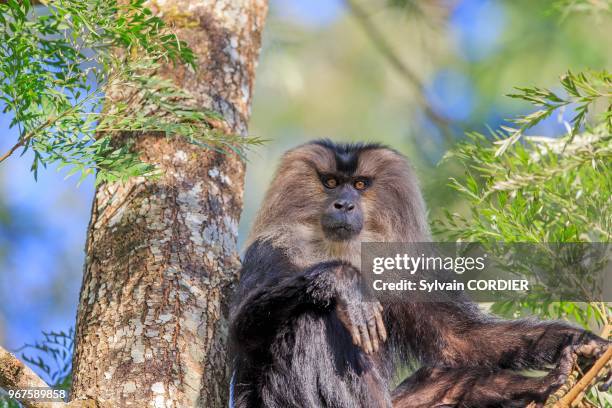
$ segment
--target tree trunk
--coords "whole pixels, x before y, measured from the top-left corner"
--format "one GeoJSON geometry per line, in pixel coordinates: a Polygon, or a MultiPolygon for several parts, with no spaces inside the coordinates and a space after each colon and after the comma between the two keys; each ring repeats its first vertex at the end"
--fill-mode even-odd
{"type": "MultiPolygon", "coordinates": [[[[155,179],[135,178],[124,184],[117,183],[100,185],[96,190],[86,248],[86,261],[77,319],[72,399],[93,398],[103,406],[208,407],[227,406],[229,379],[226,351],[228,303],[238,273],[237,230],[241,210],[245,165],[237,156],[202,149],[181,139],[148,134],[131,136],[144,161],[157,164],[163,175],[155,179]]],[[[166,67],[164,75],[192,93],[201,106],[222,113],[226,123],[219,128],[246,135],[256,62],[267,8],[266,0],[158,0],[151,3],[154,10],[177,27],[178,37],[188,42],[198,57],[199,70],[194,73],[180,67],[166,67]]],[[[109,99],[115,100],[122,90],[113,90],[109,99]]]]}

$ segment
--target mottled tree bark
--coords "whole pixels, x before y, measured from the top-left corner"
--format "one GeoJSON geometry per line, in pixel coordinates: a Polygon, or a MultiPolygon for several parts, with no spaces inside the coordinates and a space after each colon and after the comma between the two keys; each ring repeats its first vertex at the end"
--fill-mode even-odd
{"type": "MultiPolygon", "coordinates": [[[[217,153],[192,145],[181,139],[150,135],[124,135],[133,139],[144,160],[158,165],[162,173],[159,179],[134,179],[124,184],[103,184],[96,189],[86,249],[86,262],[78,312],[74,364],[73,399],[93,398],[103,406],[208,407],[227,406],[229,375],[226,354],[228,301],[237,277],[237,228],[242,207],[244,163],[234,155],[217,153]]],[[[164,75],[191,92],[201,106],[222,113],[226,123],[216,125],[227,132],[246,134],[256,64],[267,7],[265,0],[156,0],[150,4],[166,20],[180,14],[181,18],[174,21],[180,38],[188,42],[198,57],[199,69],[194,73],[179,67],[166,67],[164,75]]],[[[112,102],[121,96],[121,90],[113,90],[110,96],[112,102]]]]}

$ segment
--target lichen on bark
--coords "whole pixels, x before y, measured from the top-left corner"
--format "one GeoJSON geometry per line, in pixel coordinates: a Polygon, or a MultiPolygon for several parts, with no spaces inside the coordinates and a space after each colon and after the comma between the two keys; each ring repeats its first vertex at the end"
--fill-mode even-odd
{"type": "MultiPolygon", "coordinates": [[[[105,183],[96,188],[86,248],[86,261],[78,313],[72,397],[76,399],[92,398],[107,406],[204,407],[226,406],[229,380],[226,351],[228,302],[236,280],[239,263],[237,251],[237,227],[241,211],[245,167],[239,156],[201,149],[178,137],[168,138],[158,134],[123,134],[134,140],[134,146],[144,161],[155,164],[161,172],[157,178],[134,178],[125,183],[105,183]]],[[[176,24],[177,35],[186,41],[198,56],[199,68],[195,73],[183,67],[167,66],[162,74],[190,92],[201,107],[219,112],[226,121],[218,129],[246,136],[255,70],[267,6],[265,0],[215,1],[180,0],[171,2],[158,0],[150,5],[162,17],[180,12],[189,16],[189,24],[176,24]]],[[[117,101],[121,90],[110,90],[110,100],[117,101]]]]}

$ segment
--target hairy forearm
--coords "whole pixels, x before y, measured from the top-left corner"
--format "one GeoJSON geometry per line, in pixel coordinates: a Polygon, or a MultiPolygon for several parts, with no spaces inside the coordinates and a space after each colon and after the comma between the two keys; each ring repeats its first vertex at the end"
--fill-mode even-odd
{"type": "Polygon", "coordinates": [[[543,403],[550,392],[555,390],[559,385],[559,378],[563,378],[561,371],[556,370],[545,376],[539,377],[530,377],[524,376],[510,370],[491,370],[477,367],[441,368],[423,367],[413,376],[407,379],[393,391],[393,408],[425,408],[443,406],[469,406],[478,407],[485,406],[524,407],[534,401],[543,403]]]}
{"type": "Polygon", "coordinates": [[[484,325],[481,329],[475,328],[474,333],[475,337],[480,332],[481,339],[475,343],[475,350],[480,347],[483,362],[487,364],[510,368],[541,368],[546,365],[555,363],[559,358],[564,348],[570,346],[587,342],[601,340],[596,335],[561,321],[538,321],[530,319],[499,321],[484,325]]]}
{"type": "MultiPolygon", "coordinates": [[[[231,322],[232,338],[241,344],[250,343],[255,345],[275,334],[279,326],[297,314],[299,308],[306,310],[314,308],[323,309],[331,306],[335,301],[337,281],[337,269],[343,267],[343,263],[339,261],[332,261],[319,264],[301,271],[275,279],[270,279],[248,292],[245,298],[239,302],[232,313],[231,322]]],[[[272,276],[278,275],[271,273],[272,276]]]]}
{"type": "Polygon", "coordinates": [[[509,320],[495,319],[481,315],[472,319],[468,319],[458,322],[443,331],[442,349],[438,353],[443,363],[501,368],[521,369],[526,368],[542,368],[557,361],[565,347],[600,339],[593,334],[561,321],[539,321],[531,319],[509,320]]]}
{"type": "Polygon", "coordinates": [[[473,303],[432,303],[416,303],[394,304],[388,306],[387,316],[393,341],[398,347],[408,350],[419,350],[417,357],[425,364],[450,367],[467,366],[481,366],[493,368],[538,368],[556,362],[564,347],[592,341],[601,343],[606,342],[593,334],[562,321],[540,321],[532,319],[508,320],[496,319],[482,313],[473,303]]]}

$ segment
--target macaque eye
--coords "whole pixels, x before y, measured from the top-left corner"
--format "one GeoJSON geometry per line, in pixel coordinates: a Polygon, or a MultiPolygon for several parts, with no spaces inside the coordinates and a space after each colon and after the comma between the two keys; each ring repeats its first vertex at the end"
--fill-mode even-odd
{"type": "Polygon", "coordinates": [[[357,190],[361,190],[361,191],[366,189],[368,185],[366,181],[364,180],[358,180],[354,182],[354,186],[357,190]]]}
{"type": "Polygon", "coordinates": [[[323,184],[328,188],[333,188],[337,187],[338,183],[338,181],[336,178],[332,177],[328,177],[323,179],[323,184]]]}

